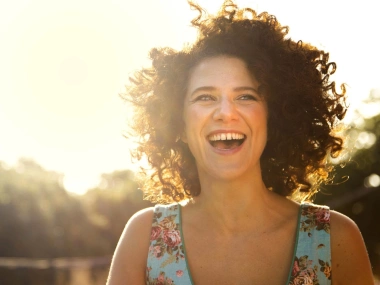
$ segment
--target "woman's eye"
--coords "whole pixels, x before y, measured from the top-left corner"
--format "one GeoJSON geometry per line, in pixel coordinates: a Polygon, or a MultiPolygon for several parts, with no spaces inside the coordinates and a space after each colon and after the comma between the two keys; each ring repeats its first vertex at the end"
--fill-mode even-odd
{"type": "Polygon", "coordinates": [[[249,101],[257,101],[257,98],[255,96],[248,94],[244,94],[237,98],[238,100],[249,101]]]}
{"type": "Polygon", "coordinates": [[[194,100],[192,100],[193,102],[200,101],[214,101],[214,97],[210,95],[206,94],[201,95],[197,96],[194,100]]]}

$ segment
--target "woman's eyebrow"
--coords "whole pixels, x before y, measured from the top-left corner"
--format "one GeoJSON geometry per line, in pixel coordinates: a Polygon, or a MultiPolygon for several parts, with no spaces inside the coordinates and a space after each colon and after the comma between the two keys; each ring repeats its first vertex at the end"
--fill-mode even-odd
{"type": "Polygon", "coordinates": [[[214,91],[218,88],[216,88],[212,86],[202,86],[197,88],[191,92],[190,96],[192,96],[196,93],[202,91],[214,91]]]}
{"type": "MultiPolygon", "coordinates": [[[[212,86],[202,86],[197,88],[191,92],[190,96],[192,96],[196,93],[202,91],[208,91],[208,92],[217,90],[217,88],[212,86]]],[[[249,86],[241,86],[233,89],[234,92],[251,91],[259,95],[261,95],[260,94],[257,89],[254,88],[249,86]]]]}
{"type": "Polygon", "coordinates": [[[243,91],[248,91],[246,90],[252,91],[257,94],[260,95],[257,89],[253,88],[254,87],[245,86],[241,86],[243,87],[238,87],[234,88],[234,91],[240,92],[243,91]]]}

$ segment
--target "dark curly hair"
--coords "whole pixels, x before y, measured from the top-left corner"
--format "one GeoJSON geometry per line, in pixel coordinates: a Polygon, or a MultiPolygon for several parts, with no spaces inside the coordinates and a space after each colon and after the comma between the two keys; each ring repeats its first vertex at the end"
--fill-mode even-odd
{"type": "Polygon", "coordinates": [[[333,132],[346,113],[345,94],[345,86],[341,85],[338,93],[334,82],[328,79],[336,71],[336,64],[329,61],[329,54],[309,44],[294,41],[288,37],[288,27],[280,25],[275,17],[265,12],[258,15],[250,8],[239,9],[232,1],[225,1],[216,16],[209,15],[199,6],[189,1],[190,6],[199,12],[198,17],[192,21],[192,25],[198,29],[198,37],[194,44],[185,46],[180,52],[169,48],[155,48],[150,51],[152,66],[138,71],[131,78],[124,98],[133,103],[135,110],[134,120],[131,124],[132,135],[139,137],[139,146],[133,153],[133,157],[140,159],[145,155],[152,168],[143,187],[145,198],[153,202],[166,203],[183,200],[199,195],[201,191],[195,160],[188,147],[180,138],[184,127],[182,119],[183,107],[189,73],[202,59],[221,55],[241,58],[260,84],[259,92],[265,96],[268,108],[268,141],[261,158],[263,180],[267,187],[282,196],[290,196],[297,200],[310,199],[322,183],[329,180],[331,167],[326,161],[328,156],[336,157],[342,149],[343,140],[333,132]]]}

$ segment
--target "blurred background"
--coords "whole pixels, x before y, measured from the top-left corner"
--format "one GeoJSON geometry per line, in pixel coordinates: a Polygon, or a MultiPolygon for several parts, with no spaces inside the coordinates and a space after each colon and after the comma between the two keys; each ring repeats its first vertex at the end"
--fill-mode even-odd
{"type": "MultiPolygon", "coordinates": [[[[170,46],[178,49],[195,38],[195,32],[188,23],[196,14],[190,10],[185,0],[144,0],[140,1],[106,0],[95,1],[79,0],[56,1],[36,0],[0,1],[0,265],[0,284],[84,285],[105,283],[112,254],[125,224],[134,212],[151,204],[143,200],[138,187],[137,170],[145,162],[131,162],[129,152],[135,143],[123,137],[128,121],[133,119],[133,113],[119,97],[133,70],[149,65],[148,54],[151,47],[170,46]]],[[[334,79],[338,84],[347,83],[350,109],[344,122],[348,125],[346,150],[339,159],[333,161],[336,165],[335,181],[330,185],[324,185],[315,201],[350,216],[358,225],[366,243],[375,276],[380,277],[380,61],[377,53],[380,42],[378,13],[373,0],[343,2],[322,0],[312,7],[307,1],[237,0],[236,4],[275,14],[281,24],[290,26],[290,38],[311,43],[330,52],[330,59],[339,65],[334,79]]],[[[223,1],[197,1],[213,14],[223,1]]]]}

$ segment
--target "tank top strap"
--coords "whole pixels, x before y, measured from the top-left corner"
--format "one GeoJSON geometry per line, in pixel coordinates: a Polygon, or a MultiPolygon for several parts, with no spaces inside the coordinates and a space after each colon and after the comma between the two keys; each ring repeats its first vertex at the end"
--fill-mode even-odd
{"type": "Polygon", "coordinates": [[[309,203],[303,203],[300,207],[298,228],[292,272],[288,283],[289,285],[302,284],[314,284],[327,285],[331,284],[331,260],[330,237],[330,209],[326,206],[322,206],[309,203]]]}
{"type": "Polygon", "coordinates": [[[169,284],[192,285],[186,262],[181,223],[181,205],[177,204],[163,205],[155,205],[152,223],[150,242],[147,261],[146,284],[149,285],[162,284],[164,285],[169,284]]]}

